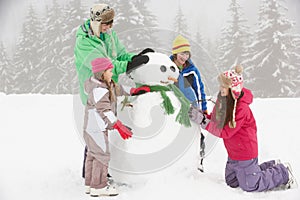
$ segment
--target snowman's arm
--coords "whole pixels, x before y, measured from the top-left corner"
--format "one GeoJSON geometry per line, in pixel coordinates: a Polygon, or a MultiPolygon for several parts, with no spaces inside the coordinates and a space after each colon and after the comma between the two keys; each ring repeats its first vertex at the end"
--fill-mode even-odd
{"type": "Polygon", "coordinates": [[[130,89],[131,91],[132,87],[128,86],[119,85],[120,91],[118,95],[119,96],[129,96],[130,94],[130,89]]]}

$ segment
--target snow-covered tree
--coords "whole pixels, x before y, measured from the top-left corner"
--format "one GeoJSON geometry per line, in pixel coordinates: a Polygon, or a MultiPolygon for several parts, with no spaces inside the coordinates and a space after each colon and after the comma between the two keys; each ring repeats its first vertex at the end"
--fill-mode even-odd
{"type": "Polygon", "coordinates": [[[179,34],[184,35],[182,36],[188,37],[190,36],[187,20],[182,10],[180,5],[178,5],[178,9],[176,13],[176,15],[174,19],[174,32],[177,34],[172,37],[174,38],[179,34]]]}
{"type": "Polygon", "coordinates": [[[25,18],[25,20],[21,34],[17,44],[16,52],[14,56],[14,63],[13,63],[15,70],[15,83],[13,91],[17,93],[27,93],[32,92],[32,88],[35,86],[38,73],[37,72],[40,67],[41,55],[42,31],[43,29],[39,19],[32,5],[30,3],[28,14],[25,18]]]}
{"type": "Polygon", "coordinates": [[[62,11],[62,7],[58,4],[57,0],[53,0],[51,9],[46,8],[46,13],[44,21],[45,29],[43,45],[43,50],[44,56],[42,62],[42,66],[39,71],[39,76],[37,80],[38,84],[34,87],[34,91],[38,93],[49,93],[51,94],[64,93],[63,87],[64,77],[65,73],[69,73],[63,69],[64,59],[63,61],[62,53],[64,49],[63,43],[65,36],[64,28],[65,24],[65,20],[70,20],[64,18],[62,11]],[[49,88],[49,85],[54,86],[49,88]]]}
{"type": "Polygon", "coordinates": [[[299,71],[295,65],[289,63],[292,49],[292,42],[290,33],[293,23],[287,19],[284,13],[287,9],[277,0],[262,0],[259,11],[259,21],[258,23],[259,27],[256,33],[256,38],[251,45],[251,58],[244,63],[247,67],[246,72],[248,83],[256,97],[268,97],[291,96],[295,95],[296,86],[296,82],[299,71]]]}
{"type": "Polygon", "coordinates": [[[218,71],[216,70],[214,62],[209,52],[206,48],[204,44],[204,40],[201,34],[200,35],[200,31],[196,31],[195,38],[195,40],[189,42],[191,43],[191,48],[192,60],[199,70],[200,71],[202,80],[205,85],[205,88],[207,95],[212,95],[212,93],[214,93],[217,88],[216,80],[215,78],[218,73],[218,71]]]}
{"type": "Polygon", "coordinates": [[[61,69],[65,72],[63,78],[62,89],[61,93],[74,93],[78,91],[78,85],[79,87],[76,71],[74,56],[74,49],[76,38],[76,32],[79,26],[83,24],[85,20],[90,16],[86,14],[88,10],[82,6],[81,0],[70,0],[63,9],[63,13],[62,15],[65,20],[63,23],[63,38],[62,42],[63,48],[61,52],[62,63],[61,64],[61,69]]]}
{"type": "Polygon", "coordinates": [[[124,45],[128,51],[136,52],[144,48],[153,46],[158,43],[155,35],[155,29],[154,29],[157,25],[157,21],[155,17],[148,9],[146,5],[147,1],[138,0],[126,1],[118,0],[114,7],[116,12],[115,20],[113,28],[117,31],[119,38],[124,45]]]}
{"type": "Polygon", "coordinates": [[[239,64],[245,60],[247,51],[247,47],[249,40],[250,35],[248,31],[246,31],[250,29],[246,25],[246,21],[243,17],[242,9],[236,0],[231,0],[228,11],[230,12],[231,18],[228,22],[227,26],[222,30],[221,46],[219,46],[219,57],[217,63],[218,68],[222,71],[232,67],[237,64],[239,64]]]}
{"type": "Polygon", "coordinates": [[[7,56],[7,52],[2,41],[0,41],[0,92],[6,93],[6,94],[10,93],[14,83],[13,82],[13,78],[14,76],[12,68],[10,61],[7,56]]]}
{"type": "Polygon", "coordinates": [[[291,37],[292,47],[289,56],[290,69],[291,68],[295,69],[291,72],[291,78],[290,82],[294,84],[295,84],[295,91],[293,91],[295,97],[300,97],[300,35],[298,34],[292,34],[291,37]]]}
{"type": "Polygon", "coordinates": [[[136,9],[135,5],[135,1],[126,1],[118,0],[117,3],[116,9],[116,13],[114,25],[114,28],[118,34],[119,37],[122,42],[128,50],[131,49],[135,49],[135,43],[138,43],[142,41],[137,41],[135,40],[137,35],[138,35],[138,31],[143,28],[143,17],[140,12],[136,9]]]}
{"type": "Polygon", "coordinates": [[[156,16],[152,14],[148,8],[147,4],[150,0],[136,0],[135,5],[135,6],[138,11],[143,17],[142,27],[137,30],[135,41],[139,41],[134,44],[134,47],[138,50],[140,50],[149,47],[154,47],[154,46],[158,47],[161,45],[156,37],[157,32],[157,27],[158,25],[156,16]]]}

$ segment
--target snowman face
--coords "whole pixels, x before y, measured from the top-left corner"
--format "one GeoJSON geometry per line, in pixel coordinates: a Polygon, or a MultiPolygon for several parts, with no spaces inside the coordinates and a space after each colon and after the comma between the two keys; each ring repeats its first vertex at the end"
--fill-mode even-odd
{"type": "Polygon", "coordinates": [[[161,85],[165,86],[174,83],[174,80],[176,82],[179,75],[179,71],[175,63],[172,61],[170,59],[167,55],[160,53],[148,53],[144,55],[150,56],[149,57],[149,62],[146,64],[144,64],[132,72],[131,73],[130,75],[134,82],[137,83],[148,85],[161,85]]]}

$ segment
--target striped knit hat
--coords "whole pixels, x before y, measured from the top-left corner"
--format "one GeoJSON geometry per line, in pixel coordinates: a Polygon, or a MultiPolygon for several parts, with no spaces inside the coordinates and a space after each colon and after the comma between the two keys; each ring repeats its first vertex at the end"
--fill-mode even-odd
{"type": "Polygon", "coordinates": [[[180,35],[178,35],[173,42],[172,52],[173,56],[174,54],[178,54],[178,53],[187,51],[190,52],[191,50],[189,41],[187,39],[180,35]]]}

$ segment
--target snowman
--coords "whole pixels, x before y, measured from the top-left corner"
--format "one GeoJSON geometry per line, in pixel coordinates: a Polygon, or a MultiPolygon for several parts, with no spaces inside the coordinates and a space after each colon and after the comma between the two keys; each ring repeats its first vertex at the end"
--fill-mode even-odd
{"type": "Polygon", "coordinates": [[[125,141],[118,137],[118,134],[109,134],[110,138],[110,150],[111,154],[110,171],[116,182],[130,184],[143,184],[159,177],[159,174],[174,176],[178,169],[188,167],[195,168],[197,156],[198,146],[195,141],[199,141],[199,126],[189,121],[188,112],[190,103],[174,84],[179,76],[179,71],[174,62],[165,54],[155,52],[146,54],[149,58],[149,62],[140,66],[128,75],[138,86],[150,86],[150,92],[135,96],[125,97],[118,98],[118,118],[126,125],[132,129],[133,137],[125,141]]]}

